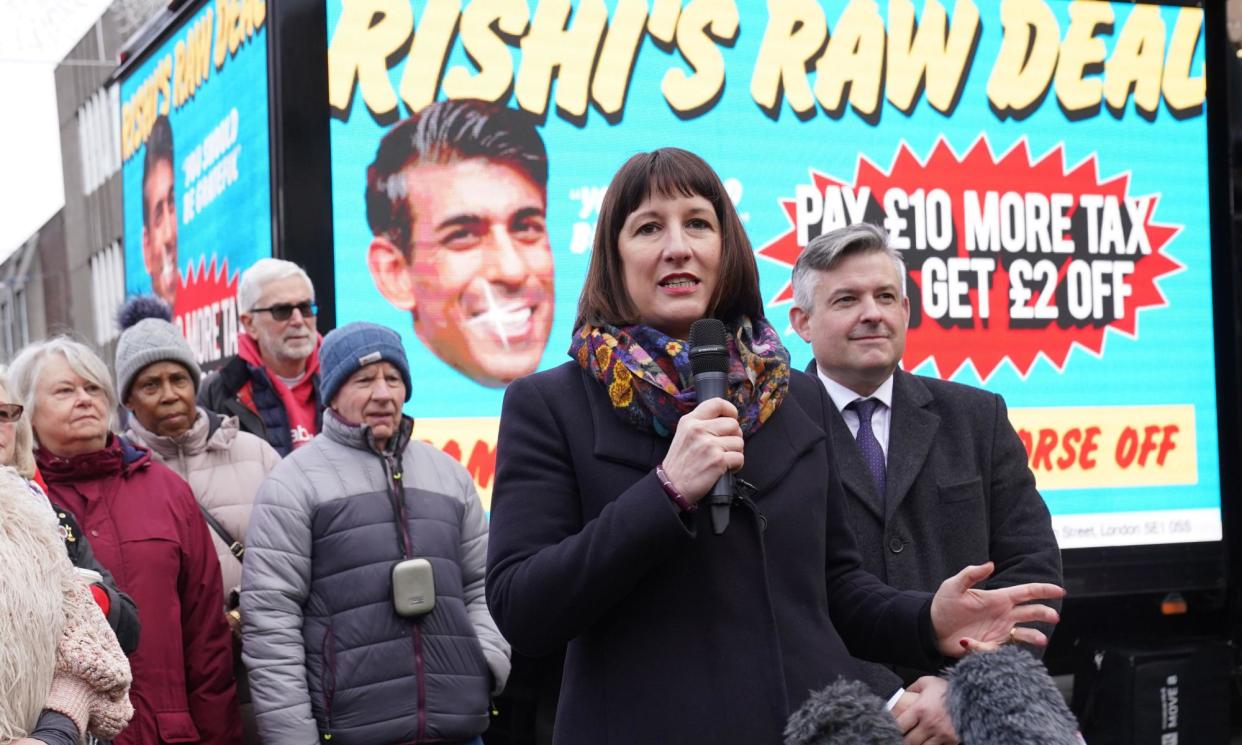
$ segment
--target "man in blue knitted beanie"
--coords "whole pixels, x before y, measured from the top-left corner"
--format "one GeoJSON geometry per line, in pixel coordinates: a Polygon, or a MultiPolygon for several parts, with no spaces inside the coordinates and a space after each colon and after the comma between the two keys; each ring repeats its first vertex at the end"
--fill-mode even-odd
{"type": "Polygon", "coordinates": [[[388,744],[429,741],[478,744],[489,722],[489,699],[503,688],[509,672],[509,647],[495,626],[483,598],[488,529],[472,478],[458,462],[430,445],[411,439],[413,420],[400,410],[410,394],[410,372],[401,339],[392,329],[358,321],[328,333],[320,349],[321,395],[326,408],[321,433],[283,460],[271,473],[256,496],[242,579],[243,656],[248,667],[260,734],[265,742],[313,742],[388,744]]]}

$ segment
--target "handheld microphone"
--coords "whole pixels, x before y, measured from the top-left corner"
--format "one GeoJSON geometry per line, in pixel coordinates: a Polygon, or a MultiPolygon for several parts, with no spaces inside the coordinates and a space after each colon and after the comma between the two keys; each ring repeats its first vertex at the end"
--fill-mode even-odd
{"type": "MultiPolygon", "coordinates": [[[[724,398],[727,390],[729,361],[726,326],[718,319],[704,318],[694,322],[689,330],[689,355],[693,381],[698,402],[716,398],[724,398]]],[[[727,471],[715,483],[708,496],[713,534],[720,535],[728,528],[730,504],[733,494],[733,475],[727,471]]]]}
{"type": "Polygon", "coordinates": [[[945,673],[949,686],[947,706],[954,726],[963,744],[987,743],[991,745],[1079,745],[1082,741],[1077,731],[1077,722],[1041,661],[1020,647],[1007,644],[996,651],[968,655],[945,673]]]}
{"type": "Polygon", "coordinates": [[[885,703],[860,681],[838,678],[835,682],[820,690],[813,692],[807,700],[788,720],[783,734],[785,745],[900,745],[903,738],[895,719],[885,708],[885,703]]]}

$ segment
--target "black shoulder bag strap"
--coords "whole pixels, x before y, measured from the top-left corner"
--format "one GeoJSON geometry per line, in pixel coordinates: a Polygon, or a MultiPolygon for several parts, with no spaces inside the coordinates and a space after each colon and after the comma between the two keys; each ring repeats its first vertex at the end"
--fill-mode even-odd
{"type": "Polygon", "coordinates": [[[245,552],[245,547],[241,542],[236,540],[228,530],[205,508],[200,504],[200,511],[208,524],[218,536],[226,545],[233,556],[241,563],[245,552]]]}

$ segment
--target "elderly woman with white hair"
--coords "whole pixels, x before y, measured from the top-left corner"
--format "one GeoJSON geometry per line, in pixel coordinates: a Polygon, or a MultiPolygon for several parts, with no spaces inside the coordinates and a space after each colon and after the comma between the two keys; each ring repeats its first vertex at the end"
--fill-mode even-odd
{"type": "Polygon", "coordinates": [[[102,610],[124,653],[129,654],[137,648],[140,631],[140,622],[134,602],[129,596],[119,590],[110,572],[98,560],[87,537],[81,529],[74,515],[65,507],[51,503],[36,467],[33,449],[33,435],[28,416],[24,416],[24,407],[15,400],[5,371],[0,368],[0,466],[10,466],[25,482],[37,501],[52,508],[59,523],[58,533],[62,538],[69,560],[85,577],[99,576],[90,586],[91,593],[102,610]]]}
{"type": "Polygon", "coordinates": [[[133,597],[143,617],[144,629],[137,651],[132,655],[134,720],[115,742],[119,745],[193,741],[212,745],[238,742],[241,735],[232,663],[231,635],[219,601],[220,571],[208,530],[188,485],[165,466],[153,461],[148,451],[109,431],[116,402],[107,366],[89,348],[64,336],[25,347],[11,366],[10,375],[15,392],[28,409],[36,442],[35,457],[52,500],[74,512],[92,542],[99,559],[114,575],[119,586],[133,597]]]}

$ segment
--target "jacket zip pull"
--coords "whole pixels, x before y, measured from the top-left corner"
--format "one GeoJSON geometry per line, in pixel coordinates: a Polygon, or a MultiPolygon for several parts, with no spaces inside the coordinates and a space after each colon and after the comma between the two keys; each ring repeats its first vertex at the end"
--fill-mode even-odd
{"type": "Polygon", "coordinates": [[[391,480],[398,482],[402,481],[403,475],[401,459],[389,454],[385,454],[384,459],[388,472],[391,476],[391,480]]]}

